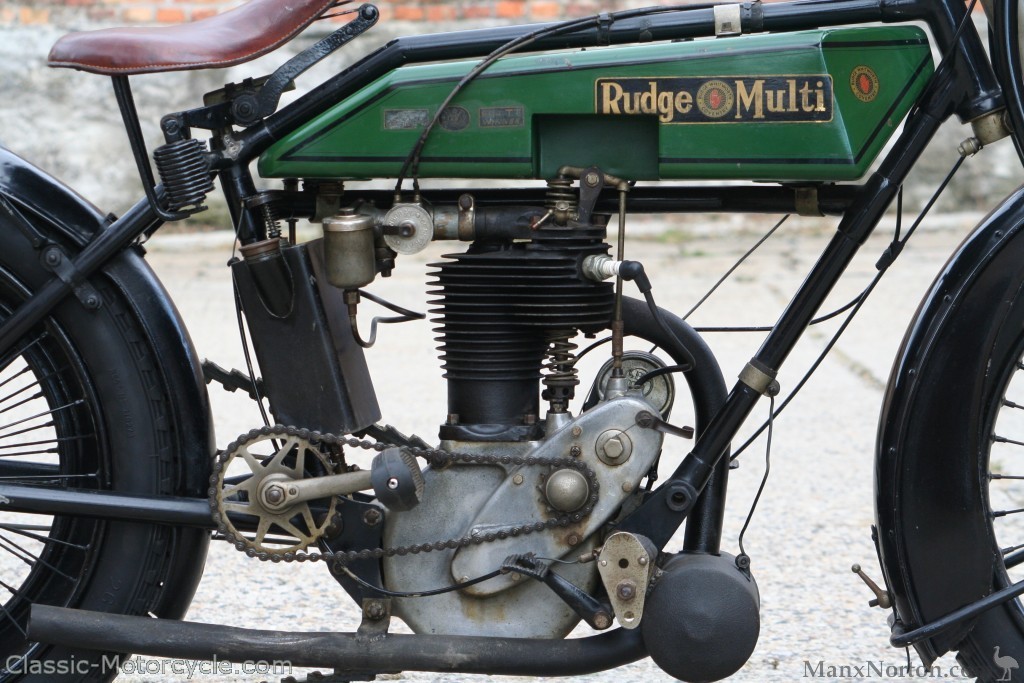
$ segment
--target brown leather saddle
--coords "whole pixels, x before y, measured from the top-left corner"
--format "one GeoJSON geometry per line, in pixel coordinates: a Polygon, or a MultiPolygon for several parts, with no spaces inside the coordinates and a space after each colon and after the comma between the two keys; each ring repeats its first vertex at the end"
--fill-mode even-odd
{"type": "Polygon", "coordinates": [[[229,67],[251,60],[275,50],[293,38],[315,20],[336,4],[336,0],[250,0],[246,4],[218,15],[191,23],[164,27],[142,27],[109,29],[72,33],[61,38],[53,47],[48,58],[48,66],[73,68],[92,73],[119,76],[159,72],[229,67]]]}

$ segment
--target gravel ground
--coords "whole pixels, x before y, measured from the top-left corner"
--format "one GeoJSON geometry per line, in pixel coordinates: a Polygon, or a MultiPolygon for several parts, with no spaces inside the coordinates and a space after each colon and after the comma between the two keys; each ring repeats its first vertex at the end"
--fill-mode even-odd
{"type": "MultiPolygon", "coordinates": [[[[977,217],[949,216],[919,233],[815,377],[776,425],[770,479],[745,540],[761,595],[762,632],[756,651],[734,681],[792,681],[807,676],[809,666],[905,666],[906,655],[887,646],[886,612],[866,606],[871,594],[849,570],[857,562],[878,580],[880,576],[871,542],[873,445],[883,388],[899,341],[927,285],[955,245],[965,236],[977,217]]],[[[322,565],[274,565],[257,563],[224,544],[215,544],[188,619],[257,628],[293,630],[351,630],[357,623],[356,610],[322,565]]],[[[180,307],[200,354],[226,367],[244,367],[237,339],[226,263],[232,247],[223,234],[158,236],[150,242],[150,261],[180,307]]],[[[685,311],[771,223],[766,217],[750,217],[747,230],[690,224],[643,226],[640,238],[628,244],[628,257],[645,262],[660,306],[685,311]]],[[[772,324],[832,231],[792,220],[690,319],[696,324],[772,324]]],[[[385,327],[368,357],[386,421],[431,439],[444,415],[444,391],[429,323],[410,323],[400,329],[385,327]]],[[[394,276],[371,285],[374,292],[409,308],[425,309],[425,266],[458,246],[436,245],[416,256],[402,258],[394,276]]],[[[724,548],[735,552],[737,535],[764,470],[764,445],[762,440],[749,450],[732,476],[724,548]]],[[[252,404],[216,388],[211,390],[220,445],[260,423],[252,404]]],[[[761,334],[715,334],[708,337],[727,377],[732,379],[761,342],[761,334]]],[[[888,237],[880,234],[867,245],[826,308],[846,303],[866,285],[888,237]]],[[[819,353],[837,325],[831,323],[806,335],[779,377],[785,396],[819,353]]],[[[672,681],[647,659],[610,672],[573,679],[591,681],[672,681]]],[[[195,674],[196,681],[276,681],[280,676],[195,674]]],[[[483,681],[485,677],[408,673],[401,680],[483,681]]],[[[123,675],[123,681],[178,681],[184,675],[123,675]]],[[[767,415],[767,403],[757,408],[745,434],[767,415]]],[[[686,451],[686,445],[675,443],[665,450],[677,461],[686,451]]],[[[871,675],[874,680],[908,680],[884,675],[871,675]]],[[[948,657],[938,663],[946,668],[955,663],[948,657]]]]}

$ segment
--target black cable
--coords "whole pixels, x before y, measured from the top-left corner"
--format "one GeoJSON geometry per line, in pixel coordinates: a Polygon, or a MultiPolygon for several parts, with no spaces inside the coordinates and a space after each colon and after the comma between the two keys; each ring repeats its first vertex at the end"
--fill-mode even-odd
{"type": "Polygon", "coordinates": [[[370,339],[364,342],[358,331],[357,321],[354,314],[350,314],[351,329],[356,342],[363,348],[370,348],[375,344],[378,324],[393,324],[425,319],[425,314],[412,311],[387,301],[362,289],[357,291],[361,297],[378,304],[400,315],[391,317],[376,316],[371,321],[370,339]]]}
{"type": "Polygon", "coordinates": [[[730,277],[735,270],[784,224],[791,215],[787,214],[781,219],[731,266],[726,273],[719,278],[719,279],[687,313],[682,316],[682,320],[686,320],[692,314],[730,277]]]}
{"type": "MultiPolygon", "coordinates": [[[[698,332],[769,332],[773,330],[775,326],[723,326],[721,327],[694,327],[693,329],[698,332]]],[[[807,326],[814,326],[834,318],[848,310],[856,304],[862,294],[837,309],[812,320],[807,326]]]]}
{"type": "Polygon", "coordinates": [[[484,582],[502,574],[502,569],[495,570],[489,573],[462,583],[430,590],[405,592],[401,591],[393,591],[375,586],[362,579],[352,572],[348,568],[343,566],[344,573],[361,586],[382,596],[407,598],[428,597],[460,590],[464,588],[484,582]]]}
{"type": "Polygon", "coordinates": [[[743,544],[743,539],[766,485],[770,471],[770,456],[773,432],[774,412],[775,396],[770,396],[769,416],[767,422],[768,435],[766,441],[765,464],[765,470],[760,484],[747,515],[739,535],[738,542],[739,551],[741,555],[746,555],[743,544]]]}
{"type": "Polygon", "coordinates": [[[651,7],[600,14],[555,24],[518,37],[504,44],[489,54],[459,81],[439,107],[430,121],[424,129],[400,170],[395,187],[395,193],[401,193],[405,178],[411,169],[415,189],[418,193],[418,173],[421,155],[430,134],[436,126],[444,112],[460,92],[488,68],[501,58],[523,47],[543,38],[574,32],[593,25],[599,26],[621,19],[648,16],[656,14],[712,9],[715,4],[701,4],[665,7],[651,7]]]}
{"type": "MultiPolygon", "coordinates": [[[[817,369],[845,331],[882,277],[896,260],[906,244],[920,225],[927,214],[963,163],[967,157],[959,157],[949,172],[925,206],[911,227],[902,239],[895,239],[877,264],[877,272],[869,284],[856,300],[856,304],[842,324],[837,330],[822,352],[776,411],[773,412],[772,418],[778,417],[795,397],[817,369]],[[891,259],[885,256],[891,253],[891,259]]],[[[729,457],[731,461],[739,457],[768,426],[766,421],[729,457]]],[[[897,226],[901,222],[898,217],[897,226]]]]}
{"type": "MultiPolygon", "coordinates": [[[[263,398],[259,391],[258,384],[250,352],[244,325],[241,300],[239,291],[236,282],[232,279],[234,293],[237,324],[244,357],[248,374],[252,384],[253,394],[256,398],[256,402],[265,427],[270,427],[269,417],[263,404],[263,398]]],[[[275,448],[279,448],[275,439],[275,448]]]]}

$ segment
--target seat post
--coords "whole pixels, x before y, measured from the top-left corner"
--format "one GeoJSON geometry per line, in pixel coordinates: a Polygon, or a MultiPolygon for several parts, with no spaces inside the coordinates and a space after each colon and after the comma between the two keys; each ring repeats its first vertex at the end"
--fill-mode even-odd
{"type": "Polygon", "coordinates": [[[125,75],[114,75],[112,79],[115,95],[147,198],[153,211],[162,219],[167,222],[179,220],[189,215],[168,212],[162,208],[159,192],[150,163],[136,107],[130,86],[129,77],[125,75]]]}

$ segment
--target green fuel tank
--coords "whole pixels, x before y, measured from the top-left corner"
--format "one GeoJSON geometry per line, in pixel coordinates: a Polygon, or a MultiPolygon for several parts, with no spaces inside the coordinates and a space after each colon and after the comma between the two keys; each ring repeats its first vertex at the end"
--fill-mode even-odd
{"type": "MultiPolygon", "coordinates": [[[[771,181],[833,181],[858,179],[865,173],[921,92],[935,67],[924,31],[910,25],[837,29],[602,48],[511,57],[499,61],[464,89],[441,116],[424,149],[419,177],[552,179],[561,166],[597,166],[614,175],[633,180],[736,179],[771,181]]],[[[455,85],[477,62],[467,61],[402,67],[387,74],[273,145],[260,159],[259,170],[263,177],[334,178],[395,178],[422,131],[455,85]]]]}

